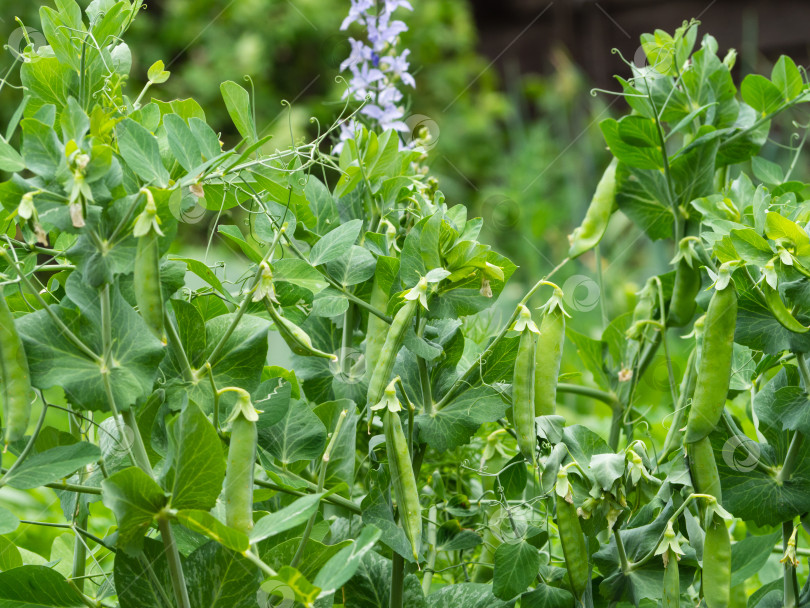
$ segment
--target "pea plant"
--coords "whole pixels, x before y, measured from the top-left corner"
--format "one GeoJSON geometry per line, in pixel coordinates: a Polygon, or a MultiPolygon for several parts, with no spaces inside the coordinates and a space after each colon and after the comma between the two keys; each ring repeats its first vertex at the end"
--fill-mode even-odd
{"type": "Polygon", "coordinates": [[[719,58],[716,40],[705,34],[697,50],[697,22],[641,37],[647,63],[618,80],[630,113],[599,124],[612,156],[568,255],[500,318],[496,303],[517,267],[478,239],[484,222],[447,201],[428,172],[425,134],[401,142],[403,111],[393,87],[414,84],[394,46],[403,26],[390,15],[408,2],[354,3],[345,26],[366,23],[372,55],[354,39],[346,108],[316,139],[273,150],[254,119],[257,99],[233,80],[221,84],[222,98],[241,140],[225,145],[194,99],[160,100],[157,95],[170,74],[160,60],[149,69],[146,88],[128,91],[133,54],[122,38],[142,7],[140,1],[93,0],[83,12],[73,0],[40,10],[45,45],[30,44],[18,57],[20,103],[0,142],[0,279],[0,391],[5,448],[0,483],[17,494],[56,497],[62,520],[21,520],[6,490],[0,495],[0,606],[206,608],[306,607],[391,608],[622,606],[802,606],[810,604],[810,579],[800,563],[810,502],[808,323],[810,319],[807,185],[793,177],[807,132],[789,151],[788,167],[767,159],[771,120],[810,99],[807,75],[786,56],[778,59],[769,78],[748,74],[737,89],[731,76],[735,53],[719,58]],[[615,317],[593,337],[565,327],[573,313],[553,275],[600,244],[618,210],[672,257],[670,271],[649,277],[630,310],[615,317]],[[556,410],[561,394],[611,414],[604,430],[568,423],[556,410]],[[660,350],[667,360],[668,394],[651,410],[639,388],[660,350]],[[46,556],[24,547],[22,531],[46,527],[62,531],[46,556]],[[560,382],[565,349],[575,349],[579,382],[560,382]],[[239,263],[209,262],[212,245],[228,248],[239,263]],[[205,249],[187,246],[203,218],[207,227],[205,249]],[[360,85],[380,64],[374,98],[360,85]],[[683,374],[672,363],[676,352],[688,353],[683,374]],[[663,443],[648,430],[666,425],[663,443]]]}

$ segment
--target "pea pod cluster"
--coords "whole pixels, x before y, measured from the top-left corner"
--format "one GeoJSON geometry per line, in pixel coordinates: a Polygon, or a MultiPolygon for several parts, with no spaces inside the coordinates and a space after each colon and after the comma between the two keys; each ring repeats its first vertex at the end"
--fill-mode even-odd
{"type": "Polygon", "coordinates": [[[3,408],[3,425],[6,444],[19,440],[24,436],[30,417],[30,399],[31,387],[29,370],[24,348],[10,311],[4,298],[0,292],[0,396],[3,408]]]}

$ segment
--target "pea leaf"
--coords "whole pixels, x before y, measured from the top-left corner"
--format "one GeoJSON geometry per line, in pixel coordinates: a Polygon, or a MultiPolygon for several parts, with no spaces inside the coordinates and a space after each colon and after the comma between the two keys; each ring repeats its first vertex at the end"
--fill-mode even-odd
{"type": "Polygon", "coordinates": [[[573,595],[567,590],[540,583],[536,586],[534,590],[523,595],[521,599],[521,608],[573,608],[575,604],[573,595]]]}
{"type": "MultiPolygon", "coordinates": [[[[355,574],[342,588],[343,597],[346,606],[354,608],[386,608],[390,594],[391,568],[391,561],[372,551],[368,551],[363,556],[355,574]]],[[[412,574],[405,576],[403,596],[403,606],[410,608],[425,608],[425,600],[418,579],[412,574]]],[[[459,603],[456,608],[462,605],[467,606],[459,603]]]]}
{"type": "Polygon", "coordinates": [[[26,565],[0,573],[0,605],[9,607],[20,606],[40,607],[79,608],[86,605],[77,591],[70,585],[60,573],[48,567],[35,565],[26,565]]]}
{"type": "Polygon", "coordinates": [[[450,402],[447,406],[432,414],[420,414],[414,419],[419,429],[420,438],[433,448],[441,452],[454,449],[467,443],[483,423],[495,421],[504,416],[508,406],[499,393],[491,386],[480,386],[469,390],[450,402]]]}
{"type": "MultiPolygon", "coordinates": [[[[232,386],[240,387],[251,393],[259,386],[261,374],[267,355],[267,332],[270,324],[267,320],[251,315],[244,315],[234,331],[226,341],[218,357],[211,362],[216,384],[221,387],[232,386]]],[[[206,360],[212,354],[214,349],[233,321],[233,314],[226,314],[213,318],[206,323],[206,360]]]]}
{"type": "Polygon", "coordinates": [[[23,463],[8,476],[5,483],[17,489],[32,489],[69,476],[78,469],[84,466],[97,461],[101,456],[101,450],[96,446],[86,442],[79,442],[74,444],[58,446],[29,456],[23,463]]]}
{"type": "Polygon", "coordinates": [[[328,283],[324,277],[315,269],[311,267],[308,263],[302,260],[294,258],[284,258],[273,263],[274,278],[278,281],[285,281],[306,289],[316,294],[328,287],[328,283]]]}
{"type": "Polygon", "coordinates": [[[327,268],[330,276],[343,286],[347,287],[361,283],[373,277],[376,265],[376,261],[373,255],[366,249],[360,246],[352,245],[349,250],[340,257],[328,263],[327,268]]]}
{"type": "Polygon", "coordinates": [[[763,117],[777,110],[783,104],[783,98],[782,93],[778,87],[762,75],[756,74],[749,74],[743,79],[740,89],[743,100],[755,110],[763,117]]]}
{"type": "Polygon", "coordinates": [[[261,577],[259,569],[244,556],[221,545],[214,540],[198,548],[188,556],[183,567],[189,594],[190,604],[196,608],[255,608],[261,577]]]}
{"type": "Polygon", "coordinates": [[[191,172],[202,163],[202,155],[190,129],[184,119],[176,114],[166,114],[163,118],[163,124],[166,129],[168,142],[172,153],[179,163],[187,172],[191,172]]]}
{"type": "Polygon", "coordinates": [[[25,168],[25,163],[22,157],[11,145],[7,143],[4,139],[0,138],[0,170],[10,172],[18,172],[25,168]]]}
{"type": "Polygon", "coordinates": [[[350,250],[356,241],[362,229],[363,224],[362,220],[356,219],[340,225],[323,236],[313,247],[310,253],[310,263],[315,266],[338,259],[350,250]]]}
{"type": "Polygon", "coordinates": [[[250,543],[254,544],[300,525],[307,521],[318,508],[324,492],[303,496],[287,506],[273,513],[268,514],[256,522],[250,534],[250,543]]]}
{"type": "Polygon", "coordinates": [[[284,463],[288,464],[302,460],[309,460],[319,457],[325,446],[327,430],[305,401],[293,400],[284,418],[275,424],[268,427],[259,429],[259,445],[284,463]]]}
{"type": "MultiPolygon", "coordinates": [[[[34,386],[45,389],[55,386],[61,386],[74,404],[82,409],[105,410],[110,407],[99,364],[78,350],[65,336],[46,311],[40,310],[18,319],[18,329],[23,340],[34,386]]],[[[142,319],[121,296],[117,288],[112,288],[111,309],[112,356],[116,364],[110,373],[113,397],[119,410],[125,410],[138,400],[150,394],[164,351],[162,345],[151,333],[142,319]]],[[[95,352],[102,353],[101,314],[98,292],[87,285],[78,272],[73,272],[66,281],[65,290],[72,306],[51,305],[51,311],[95,352]]]]}
{"type": "Polygon", "coordinates": [[[752,576],[761,572],[772,553],[773,547],[779,540],[781,536],[778,531],[768,535],[760,536],[749,536],[733,544],[731,554],[731,584],[732,588],[743,583],[752,576]]]}
{"type": "Polygon", "coordinates": [[[474,583],[462,583],[446,586],[426,598],[426,608],[458,608],[462,606],[466,608],[508,608],[512,603],[500,600],[494,596],[490,585],[474,583]]]}
{"type": "Polygon", "coordinates": [[[64,159],[64,149],[53,128],[33,118],[26,118],[21,121],[22,133],[22,157],[27,168],[47,180],[53,180],[61,167],[67,168],[64,159]]]}
{"type": "Polygon", "coordinates": [[[621,162],[617,167],[615,197],[618,207],[652,239],[671,238],[673,226],[673,220],[672,209],[665,179],[661,172],[656,170],[645,170],[641,168],[632,166],[628,163],[621,162]]]}
{"type": "Polygon", "coordinates": [[[170,176],[162,163],[157,138],[145,128],[130,118],[124,118],[116,127],[119,150],[126,164],[142,179],[147,183],[162,188],[166,187],[170,176]]]}
{"type": "Polygon", "coordinates": [[[349,581],[357,571],[361,564],[365,555],[371,551],[381,536],[381,531],[372,525],[365,525],[356,540],[353,540],[349,546],[342,548],[320,569],[313,582],[317,586],[321,588],[321,597],[325,596],[336,591],[349,581]]]}
{"type": "Polygon", "coordinates": [[[213,426],[195,403],[189,402],[175,423],[173,430],[177,437],[177,451],[174,457],[174,477],[171,492],[171,506],[176,509],[194,509],[209,510],[213,508],[220,493],[225,475],[225,461],[220,440],[213,426]]]}
{"type": "Polygon", "coordinates": [[[229,114],[234,124],[242,137],[247,140],[253,140],[257,139],[255,126],[252,113],[249,93],[242,87],[238,84],[232,81],[226,81],[221,84],[220,89],[222,96],[229,114]]]}
{"type": "Polygon", "coordinates": [[[143,537],[155,517],[166,504],[167,499],[159,485],[145,472],[137,467],[130,467],[110,476],[102,482],[102,502],[115,513],[118,524],[118,537],[117,546],[128,554],[135,555],[143,548],[143,537]]]}
{"type": "Polygon", "coordinates": [[[526,541],[522,541],[512,544],[506,542],[497,548],[494,555],[493,593],[498,599],[509,600],[526,590],[529,585],[537,576],[541,562],[541,556],[537,549],[526,541]]]}
{"type": "MultiPolygon", "coordinates": [[[[114,579],[119,601],[124,605],[138,606],[144,608],[165,608],[166,604],[163,599],[172,588],[169,568],[163,543],[155,539],[145,538],[142,553],[131,555],[123,551],[116,551],[114,562],[114,579]]],[[[181,563],[184,557],[181,553],[181,563]]]]}
{"type": "Polygon", "coordinates": [[[771,75],[771,80],[774,85],[780,92],[784,101],[789,101],[797,97],[802,93],[804,86],[801,74],[793,60],[789,57],[785,55],[781,55],[773,67],[771,75]]]}
{"type": "MultiPolygon", "coordinates": [[[[301,574],[309,580],[313,579],[335,555],[345,548],[353,546],[354,540],[344,540],[336,544],[326,545],[309,537],[298,567],[301,574]]],[[[271,546],[261,554],[262,559],[269,565],[279,571],[283,566],[291,563],[301,544],[302,536],[298,536],[271,546]]]]}

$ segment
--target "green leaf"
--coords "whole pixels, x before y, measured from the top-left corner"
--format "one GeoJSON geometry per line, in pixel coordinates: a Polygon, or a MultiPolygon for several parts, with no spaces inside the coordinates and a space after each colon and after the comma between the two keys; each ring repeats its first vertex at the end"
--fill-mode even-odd
{"type": "Polygon", "coordinates": [[[198,117],[192,117],[187,120],[199,148],[203,155],[205,161],[209,161],[219,156],[222,152],[222,148],[218,136],[208,124],[202,119],[198,117]]]}
{"type": "Polygon", "coordinates": [[[25,168],[26,165],[21,155],[0,136],[0,170],[10,172],[18,172],[25,168]]]}
{"type": "Polygon", "coordinates": [[[196,509],[209,510],[213,508],[221,491],[225,475],[225,459],[220,440],[213,426],[195,403],[189,401],[173,428],[178,437],[178,447],[174,459],[174,480],[171,492],[171,506],[175,509],[196,509]]]}
{"type": "Polygon", "coordinates": [[[285,281],[306,289],[316,294],[326,288],[329,284],[320,272],[313,268],[306,261],[295,258],[284,258],[273,263],[274,277],[276,281],[285,281]]]}
{"type": "Polygon", "coordinates": [[[360,219],[350,221],[340,225],[331,231],[325,234],[313,247],[310,253],[310,263],[315,266],[334,260],[338,259],[350,250],[356,241],[362,229],[363,223],[360,219]]]}
{"type": "Polygon", "coordinates": [[[255,608],[261,579],[259,569],[245,557],[213,541],[201,546],[188,556],[183,567],[191,605],[195,608],[255,608]]]}
{"type": "Polygon", "coordinates": [[[618,207],[652,239],[671,238],[674,222],[666,181],[661,172],[641,169],[622,162],[617,168],[615,197],[618,207]]]}
{"type": "Polygon", "coordinates": [[[70,90],[75,90],[78,80],[78,73],[68,65],[61,62],[56,57],[45,57],[33,62],[24,62],[20,69],[21,82],[32,98],[28,103],[25,109],[25,116],[33,116],[35,112],[45,105],[52,104],[60,110],[66,105],[70,90]]]}
{"type": "Polygon", "coordinates": [[[772,553],[774,545],[780,540],[781,535],[778,531],[769,535],[759,536],[749,536],[732,544],[731,559],[731,584],[732,588],[744,583],[747,579],[762,571],[772,553]]]}
{"type": "Polygon", "coordinates": [[[318,234],[324,235],[336,225],[338,225],[340,220],[334,198],[322,181],[313,175],[310,175],[304,188],[304,192],[313,221],[311,222],[301,217],[301,221],[307,222],[308,227],[318,234]]]}
{"type": "MultiPolygon", "coordinates": [[[[342,593],[345,606],[353,608],[389,608],[391,572],[392,572],[391,561],[372,551],[368,551],[362,558],[356,573],[342,588],[342,593]]],[[[414,608],[425,608],[424,598],[419,581],[414,574],[405,576],[403,599],[403,607],[414,608]]],[[[460,604],[454,608],[460,608],[460,604]]]]}
{"type": "Polygon", "coordinates": [[[0,507],[0,535],[8,534],[15,531],[18,527],[20,522],[16,515],[4,507],[0,507]]]}
{"type": "Polygon", "coordinates": [[[346,287],[361,283],[373,277],[376,264],[376,260],[370,252],[363,247],[352,245],[348,251],[339,258],[328,263],[327,268],[329,275],[340,284],[346,287]]]}
{"type": "Polygon", "coordinates": [[[797,386],[787,386],[776,390],[773,394],[767,393],[755,402],[755,410],[758,418],[767,421],[769,425],[776,426],[784,431],[800,431],[804,434],[810,433],[810,399],[803,389],[797,386]]]}
{"type": "Polygon", "coordinates": [[[229,114],[234,124],[242,137],[247,140],[256,140],[256,128],[254,123],[249,94],[243,87],[232,81],[226,81],[221,84],[220,89],[222,96],[229,114]]]}
{"type": "Polygon", "coordinates": [[[256,522],[250,534],[250,543],[254,544],[285,531],[296,527],[306,522],[318,509],[320,505],[320,501],[325,493],[310,494],[299,498],[289,505],[273,513],[268,514],[256,522]]]}
{"type": "Polygon", "coordinates": [[[249,548],[249,539],[245,534],[226,525],[221,522],[208,512],[199,510],[183,510],[177,512],[176,517],[179,522],[191,531],[204,535],[230,549],[242,553],[249,548]]]}
{"type": "Polygon", "coordinates": [[[284,463],[288,464],[303,460],[312,460],[320,456],[326,444],[326,429],[323,424],[313,412],[305,401],[294,400],[282,420],[271,426],[259,430],[259,445],[284,463]]]}
{"type": "Polygon", "coordinates": [[[603,368],[603,361],[602,342],[580,333],[566,326],[566,335],[575,345],[579,359],[585,367],[593,376],[594,380],[599,387],[605,390],[610,389],[610,382],[603,368]]]}
{"type": "Polygon", "coordinates": [[[784,172],[780,165],[757,155],[751,162],[754,175],[758,180],[765,184],[774,185],[780,185],[784,180],[784,172]]]}
{"type": "Polygon", "coordinates": [[[317,599],[320,590],[314,586],[295,568],[285,565],[280,568],[276,576],[269,577],[261,586],[261,591],[275,597],[281,597],[281,606],[294,600],[305,606],[313,606],[313,602],[317,599]]]}
{"type": "MultiPolygon", "coordinates": [[[[224,239],[238,246],[247,257],[253,262],[258,264],[263,258],[261,252],[252,245],[246,241],[240,229],[234,225],[219,225],[216,230],[224,239]]],[[[201,264],[199,261],[197,264],[201,264]]]]}
{"type": "Polygon", "coordinates": [[[143,537],[155,517],[167,503],[167,499],[159,485],[147,473],[136,467],[130,467],[110,476],[102,482],[102,499],[104,504],[115,513],[118,524],[118,534],[117,547],[132,555],[137,554],[143,547],[143,537]]]}
{"type": "Polygon", "coordinates": [[[69,476],[78,469],[84,466],[97,461],[101,456],[101,450],[96,446],[86,442],[79,442],[72,445],[57,446],[48,450],[31,455],[5,479],[7,484],[18,489],[32,489],[58,480],[69,476]]]}
{"type": "Polygon", "coordinates": [[[172,153],[182,167],[187,172],[191,172],[202,163],[202,155],[190,129],[184,119],[175,114],[166,114],[163,118],[163,123],[166,129],[168,141],[172,153]]]}
{"type": "Polygon", "coordinates": [[[49,181],[55,178],[59,169],[66,166],[64,158],[64,149],[56,133],[53,128],[33,118],[26,118],[21,121],[22,133],[22,156],[27,168],[49,181]]]}
{"type": "MultiPolygon", "coordinates": [[[[623,164],[639,169],[656,170],[663,167],[662,153],[658,147],[645,147],[624,140],[621,135],[620,124],[614,119],[610,118],[602,121],[599,125],[606,142],[612,154],[623,164]]],[[[632,127],[624,129],[634,142],[648,140],[651,119],[630,116],[625,118],[632,127]]]]}
{"type": "Polygon", "coordinates": [[[170,72],[164,70],[165,66],[163,60],[158,60],[150,66],[147,72],[147,77],[149,81],[155,84],[161,84],[167,81],[170,75],[170,72]]]}
{"type": "Polygon", "coordinates": [[[521,601],[521,608],[574,608],[575,604],[573,595],[567,590],[539,583],[534,590],[522,596],[521,601]]]}
{"type": "Polygon", "coordinates": [[[500,600],[494,596],[490,585],[471,583],[458,583],[460,584],[449,585],[428,596],[426,604],[427,608],[508,608],[512,603],[500,600]]]}
{"type": "MultiPolygon", "coordinates": [[[[45,389],[55,386],[62,387],[74,405],[82,409],[99,410],[109,409],[109,403],[99,364],[78,351],[73,343],[65,337],[46,311],[41,310],[19,318],[17,326],[24,343],[34,386],[45,389]]],[[[153,336],[140,316],[121,296],[116,287],[111,294],[111,311],[112,357],[116,364],[110,373],[113,397],[119,410],[125,410],[138,400],[150,395],[164,350],[160,342],[153,336]]],[[[84,283],[80,274],[73,271],[64,286],[72,307],[52,305],[50,310],[95,352],[102,353],[101,314],[98,292],[84,283]],[[76,306],[82,313],[76,313],[76,306]]]]}
{"type": "Polygon", "coordinates": [[[0,606],[7,608],[19,607],[24,608],[81,608],[86,605],[78,592],[67,582],[63,576],[53,569],[43,566],[28,565],[0,573],[0,606]]]}
{"type": "Polygon", "coordinates": [[[119,150],[126,164],[142,179],[148,184],[162,188],[167,186],[169,179],[169,173],[162,164],[158,142],[155,136],[142,126],[130,118],[126,118],[116,126],[119,150]]]}
{"type": "Polygon", "coordinates": [[[119,600],[122,606],[137,606],[141,608],[166,608],[166,603],[163,598],[171,596],[172,585],[166,553],[163,543],[147,537],[144,541],[143,552],[130,555],[123,551],[117,551],[114,560],[114,580],[119,600]]]}
{"type": "Polygon", "coordinates": [[[380,541],[397,553],[407,561],[414,562],[413,549],[402,527],[396,524],[392,508],[387,496],[383,494],[380,484],[375,483],[361,503],[363,523],[376,528],[382,532],[380,541]]]}
{"type": "Polygon", "coordinates": [[[372,550],[381,535],[381,531],[374,526],[365,525],[356,540],[353,540],[351,545],[343,548],[321,568],[314,580],[314,584],[321,588],[321,597],[325,596],[338,590],[352,578],[360,566],[366,554],[372,550]]]}
{"type": "Polygon", "coordinates": [[[778,87],[762,75],[756,74],[749,74],[743,79],[740,89],[742,99],[763,117],[775,111],[780,108],[783,102],[783,98],[782,93],[778,87]]]}
{"type": "MultiPolygon", "coordinates": [[[[218,357],[211,362],[217,387],[236,386],[251,392],[257,388],[260,382],[261,373],[267,356],[267,332],[270,324],[267,320],[250,315],[244,315],[235,329],[226,342],[218,357]]],[[[214,349],[233,321],[234,314],[226,314],[214,318],[206,323],[206,359],[210,357],[214,349]]]]}
{"type": "Polygon", "coordinates": [[[360,419],[355,403],[348,399],[339,399],[339,400],[323,403],[316,406],[313,411],[323,423],[329,434],[333,434],[341,412],[345,411],[346,415],[339,435],[332,447],[326,473],[326,489],[345,484],[346,490],[342,493],[349,496],[349,488],[353,487],[355,479],[356,441],[356,429],[360,419]]]}
{"type": "Polygon", "coordinates": [[[526,541],[522,540],[514,544],[504,543],[497,548],[494,555],[493,594],[500,599],[509,600],[526,590],[529,585],[537,576],[541,562],[541,556],[537,549],[526,541]]]}
{"type": "Polygon", "coordinates": [[[16,545],[4,536],[0,536],[0,571],[5,571],[23,566],[23,560],[20,551],[16,545]]]}
{"type": "Polygon", "coordinates": [[[349,302],[347,296],[332,288],[327,288],[314,298],[311,314],[314,316],[331,318],[341,315],[349,308],[349,302]]]}
{"type": "MultiPolygon", "coordinates": [[[[307,542],[298,567],[302,575],[309,580],[313,579],[333,557],[343,549],[347,547],[351,548],[354,541],[350,540],[344,540],[336,544],[323,544],[310,537],[307,542]]],[[[291,563],[301,544],[302,536],[297,536],[282,542],[274,543],[261,553],[262,560],[273,568],[279,571],[283,566],[291,563]]]]}
{"type": "Polygon", "coordinates": [[[772,83],[777,87],[781,94],[784,101],[790,101],[799,96],[802,92],[804,88],[801,73],[792,59],[785,55],[781,55],[772,69],[771,78],[772,83]]]}
{"type": "Polygon", "coordinates": [[[467,391],[440,410],[431,414],[420,414],[414,419],[419,429],[420,438],[433,448],[441,452],[454,449],[468,442],[482,424],[496,421],[504,415],[508,406],[497,391],[489,386],[480,386],[467,391]]]}

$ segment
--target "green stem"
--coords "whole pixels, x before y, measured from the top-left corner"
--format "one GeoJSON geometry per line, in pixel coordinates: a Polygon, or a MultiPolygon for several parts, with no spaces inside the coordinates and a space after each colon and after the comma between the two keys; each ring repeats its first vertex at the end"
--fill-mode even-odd
{"type": "Polygon", "coordinates": [[[629,573],[630,565],[628,561],[625,548],[622,540],[620,534],[618,522],[617,522],[613,529],[613,533],[621,566],[622,571],[625,575],[629,573]]]}
{"type": "MultiPolygon", "coordinates": [[[[785,559],[783,566],[783,581],[784,599],[783,606],[786,608],[796,608],[798,604],[799,589],[796,569],[790,559],[785,559]]],[[[787,552],[790,540],[793,533],[794,525],[792,520],[782,522],[783,551],[787,552]]]]}
{"type": "Polygon", "coordinates": [[[432,578],[434,573],[437,554],[437,507],[434,505],[429,508],[428,519],[427,539],[428,545],[428,551],[426,563],[425,572],[422,583],[422,589],[425,596],[429,595],[432,582],[432,578]]]}
{"type": "Polygon", "coordinates": [[[618,449],[623,418],[623,410],[618,408],[613,409],[609,434],[608,444],[615,453],[618,449]]]}
{"type": "Polygon", "coordinates": [[[279,574],[271,567],[264,562],[256,555],[252,551],[248,550],[243,554],[247,558],[262,570],[267,576],[271,577],[275,577],[279,574]]]}
{"type": "Polygon", "coordinates": [[[389,604],[389,608],[403,608],[404,574],[405,576],[404,567],[405,563],[403,557],[394,551],[392,559],[392,569],[390,593],[389,604]]]}
{"type": "Polygon", "coordinates": [[[43,426],[47,412],[48,407],[43,398],[43,407],[35,428],[29,440],[17,459],[15,461],[3,475],[0,479],[0,487],[4,486],[7,479],[25,460],[31,452],[38,436],[43,426]]]}
{"type": "Polygon", "coordinates": [[[47,522],[41,522],[29,520],[20,520],[21,524],[42,526],[43,527],[48,527],[74,530],[83,536],[95,543],[114,553],[116,552],[116,547],[109,545],[102,539],[83,529],[70,524],[47,522]]]}
{"type": "Polygon", "coordinates": [[[166,550],[170,576],[177,604],[179,608],[191,608],[185,581],[179,552],[177,548],[168,518],[164,516],[158,518],[158,525],[166,550]]]}
{"type": "MultiPolygon", "coordinates": [[[[332,452],[334,449],[347,415],[347,410],[343,410],[340,414],[335,426],[331,439],[321,459],[317,491],[319,493],[323,491],[325,485],[326,475],[332,452]]],[[[292,568],[297,568],[302,558],[316,519],[318,513],[317,510],[309,519],[298,548],[290,564],[292,568]]]]}
{"type": "Polygon", "coordinates": [[[194,373],[177,331],[169,316],[168,312],[164,309],[164,323],[169,344],[176,355],[179,361],[184,380],[187,382],[194,382],[194,373]]]}
{"type": "Polygon", "coordinates": [[[617,397],[614,393],[590,387],[572,384],[562,383],[557,384],[557,393],[564,393],[575,394],[588,397],[602,402],[614,409],[622,409],[617,397]]]}
{"type": "MultiPolygon", "coordinates": [[[[351,501],[343,497],[334,495],[323,497],[323,501],[346,509],[352,513],[358,515],[362,515],[362,509],[357,505],[351,501]]],[[[272,482],[257,479],[253,481],[257,486],[285,493],[294,496],[306,496],[307,492],[285,487],[272,482]]],[[[311,484],[313,491],[316,487],[316,484],[311,484]]]]}

